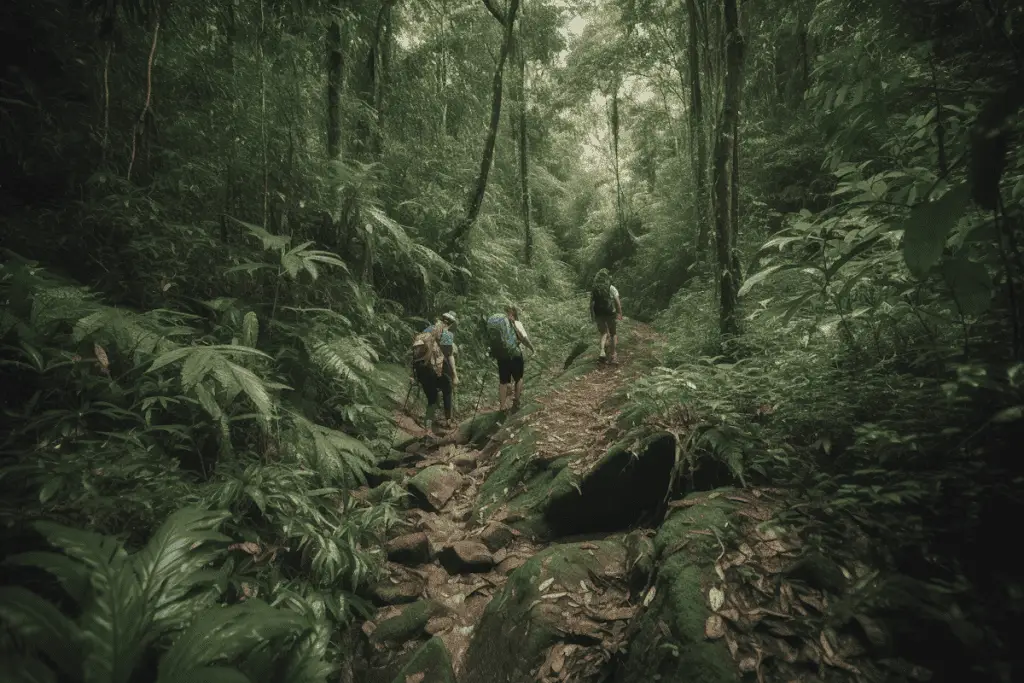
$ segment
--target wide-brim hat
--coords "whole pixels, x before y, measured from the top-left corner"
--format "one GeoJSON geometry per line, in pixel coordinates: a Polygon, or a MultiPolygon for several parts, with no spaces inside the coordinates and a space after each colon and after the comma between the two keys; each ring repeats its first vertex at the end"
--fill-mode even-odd
{"type": "Polygon", "coordinates": [[[441,315],[441,319],[447,322],[452,325],[457,325],[457,319],[456,315],[454,311],[448,311],[441,315]]]}

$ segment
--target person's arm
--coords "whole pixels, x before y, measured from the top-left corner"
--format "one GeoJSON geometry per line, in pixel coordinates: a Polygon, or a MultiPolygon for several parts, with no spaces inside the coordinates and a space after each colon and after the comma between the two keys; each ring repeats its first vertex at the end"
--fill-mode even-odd
{"type": "Polygon", "coordinates": [[[458,379],[454,349],[454,344],[452,345],[445,345],[441,347],[442,351],[452,370],[452,380],[453,384],[458,384],[458,379]]]}
{"type": "Polygon", "coordinates": [[[618,293],[616,293],[615,300],[618,312],[617,316],[620,321],[623,318],[622,309],[621,301],[619,297],[618,293]]]}
{"type": "Polygon", "coordinates": [[[513,326],[517,336],[521,343],[525,344],[529,348],[531,352],[536,353],[536,350],[526,333],[525,328],[522,323],[517,320],[513,326]]]}

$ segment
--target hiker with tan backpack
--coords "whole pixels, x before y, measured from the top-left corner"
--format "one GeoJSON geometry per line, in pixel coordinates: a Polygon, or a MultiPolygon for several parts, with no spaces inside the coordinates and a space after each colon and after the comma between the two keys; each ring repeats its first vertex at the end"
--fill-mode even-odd
{"type": "Polygon", "coordinates": [[[412,347],[412,373],[410,383],[418,382],[426,397],[427,403],[424,425],[426,429],[441,427],[450,428],[453,423],[453,389],[458,383],[453,332],[457,325],[456,315],[452,310],[443,314],[438,321],[427,327],[414,337],[412,347]],[[437,395],[440,391],[444,409],[444,420],[434,421],[437,404],[437,395]]]}

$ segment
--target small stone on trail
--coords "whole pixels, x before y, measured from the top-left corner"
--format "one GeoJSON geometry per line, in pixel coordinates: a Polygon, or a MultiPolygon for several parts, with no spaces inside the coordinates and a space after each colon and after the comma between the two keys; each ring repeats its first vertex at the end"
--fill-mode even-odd
{"type": "Polygon", "coordinates": [[[477,459],[471,454],[463,454],[456,457],[452,462],[452,463],[458,472],[465,474],[473,470],[477,467],[477,459]]]}
{"type": "Polygon", "coordinates": [[[456,472],[450,468],[442,465],[432,465],[419,472],[408,481],[408,487],[417,499],[430,511],[441,511],[459,489],[462,483],[462,477],[456,472]]]}
{"type": "Polygon", "coordinates": [[[512,528],[500,522],[490,522],[483,530],[480,534],[480,539],[487,547],[490,551],[494,552],[506,547],[513,541],[515,534],[512,528]]]}
{"type": "Polygon", "coordinates": [[[395,605],[413,602],[420,598],[424,587],[423,582],[410,579],[394,583],[388,580],[381,581],[373,587],[372,592],[375,603],[387,605],[395,605]]]}
{"type": "Polygon", "coordinates": [[[412,566],[425,563],[430,561],[430,543],[426,532],[417,532],[397,537],[387,544],[387,556],[388,560],[401,564],[412,566]]]}
{"type": "Polygon", "coordinates": [[[456,574],[489,571],[495,563],[492,556],[484,544],[476,541],[459,541],[442,549],[438,556],[438,562],[451,574],[456,574]]]}

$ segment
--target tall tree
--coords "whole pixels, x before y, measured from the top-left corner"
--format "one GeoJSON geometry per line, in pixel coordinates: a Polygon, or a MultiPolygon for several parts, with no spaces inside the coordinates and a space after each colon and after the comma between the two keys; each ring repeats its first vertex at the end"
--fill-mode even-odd
{"type": "Polygon", "coordinates": [[[724,337],[738,334],[737,297],[739,274],[734,256],[733,209],[733,196],[738,190],[730,167],[735,165],[734,149],[739,119],[739,110],[742,88],[745,45],[740,29],[738,0],[724,0],[724,27],[726,34],[724,42],[725,79],[722,109],[718,124],[714,156],[715,221],[718,265],[720,273],[719,287],[720,305],[720,330],[724,337]]]}
{"type": "Polygon", "coordinates": [[[529,189],[529,172],[528,151],[526,63],[525,46],[523,40],[522,18],[519,27],[519,35],[515,45],[515,51],[519,69],[518,90],[517,144],[518,148],[520,180],[521,186],[521,208],[524,225],[524,259],[527,265],[531,264],[533,248],[533,238],[531,222],[531,205],[529,189]]]}
{"type": "Polygon", "coordinates": [[[707,139],[703,131],[704,121],[703,101],[701,85],[698,26],[703,23],[698,14],[697,0],[685,0],[689,25],[687,45],[690,100],[690,147],[693,160],[694,194],[694,208],[697,225],[696,251],[699,255],[706,250],[709,237],[707,173],[707,139]]]}
{"type": "Polygon", "coordinates": [[[491,113],[488,131],[485,139],[478,176],[468,198],[465,215],[449,236],[446,251],[454,254],[473,226],[480,212],[486,191],[488,178],[492,165],[498,130],[500,122],[503,88],[503,73],[514,36],[514,24],[521,0],[512,0],[507,12],[503,12],[490,0],[482,0],[488,10],[499,22],[503,27],[503,37],[498,61],[493,78],[491,113]]]}

